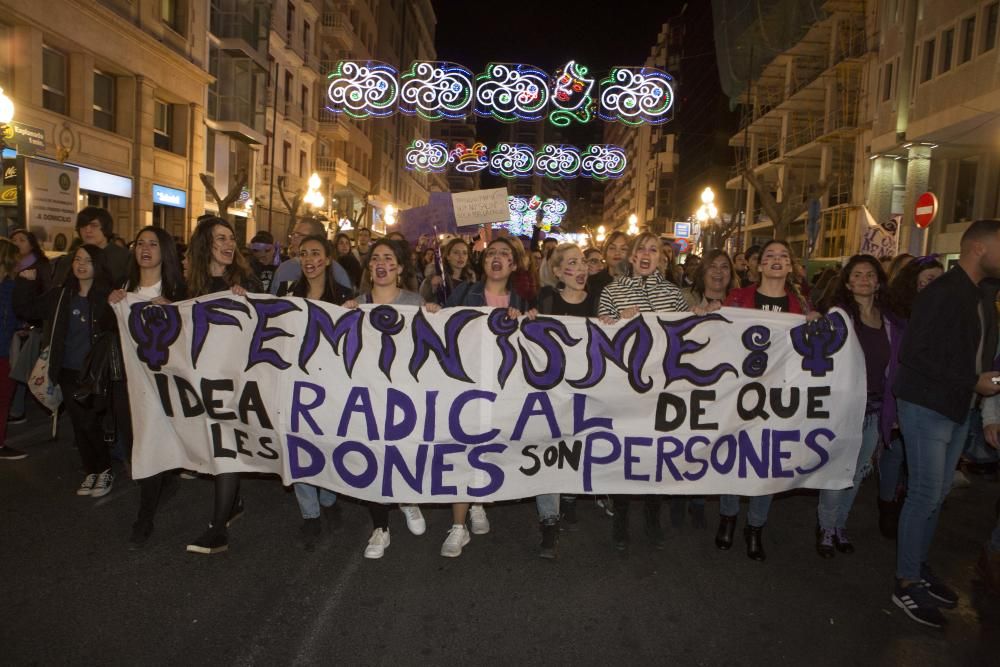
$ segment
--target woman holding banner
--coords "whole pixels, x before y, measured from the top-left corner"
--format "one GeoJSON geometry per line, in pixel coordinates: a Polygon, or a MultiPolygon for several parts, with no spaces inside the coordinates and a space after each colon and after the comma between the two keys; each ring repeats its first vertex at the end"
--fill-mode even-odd
{"type": "MultiPolygon", "coordinates": [[[[662,260],[662,252],[659,238],[651,232],[645,232],[636,237],[628,257],[629,273],[619,277],[604,288],[599,297],[598,313],[603,323],[611,324],[621,319],[630,319],[644,312],[682,312],[687,310],[687,304],[680,290],[658,270],[662,260]]],[[[630,497],[626,495],[614,495],[613,544],[615,549],[623,553],[629,548],[629,523],[628,516],[630,497]]],[[[655,549],[663,549],[665,545],[660,519],[661,499],[659,495],[646,495],[645,500],[645,533],[655,549]]]]}
{"type": "MultiPolygon", "coordinates": [[[[506,308],[510,318],[515,319],[527,312],[528,304],[513,288],[512,275],[518,267],[520,253],[515,244],[520,242],[506,237],[494,238],[485,248],[482,257],[482,279],[477,282],[467,282],[460,284],[447,300],[447,307],[477,307],[506,308]]],[[[490,525],[482,504],[454,503],[452,507],[453,524],[441,548],[440,554],[445,557],[459,557],[463,549],[470,541],[469,530],[466,526],[466,518],[470,520],[472,534],[482,535],[489,533],[490,525]]]]}
{"type": "Polygon", "coordinates": [[[424,279],[420,287],[420,294],[426,303],[436,303],[441,306],[445,305],[449,296],[463,283],[476,281],[476,275],[471,266],[469,246],[461,237],[455,237],[446,243],[441,252],[441,260],[443,267],[443,275],[434,275],[424,279]]]}
{"type": "MultiPolygon", "coordinates": [[[[813,313],[807,300],[800,292],[794,281],[794,260],[790,247],[785,241],[773,240],[760,247],[758,270],[758,282],[730,292],[723,305],[727,306],[806,315],[811,318],[819,317],[818,313],[813,313]]],[[[762,540],[762,532],[767,520],[773,495],[750,497],[745,537],[748,557],[759,562],[765,560],[766,556],[762,540]]],[[[715,540],[716,546],[723,551],[732,547],[737,517],[739,512],[740,498],[735,495],[721,495],[720,500],[720,522],[715,540]]]]}
{"type": "MultiPolygon", "coordinates": [[[[302,274],[291,288],[289,295],[338,305],[342,305],[352,297],[351,293],[334,279],[331,268],[333,259],[331,246],[323,235],[308,235],[299,244],[299,258],[302,274]]],[[[332,528],[337,529],[342,521],[334,492],[327,489],[304,483],[294,483],[293,487],[303,521],[300,531],[305,551],[313,551],[321,532],[321,510],[328,509],[332,528]]]]}
{"type": "MultiPolygon", "coordinates": [[[[588,269],[583,253],[577,245],[572,243],[564,243],[557,246],[547,261],[548,266],[558,283],[557,287],[544,286],[539,294],[537,310],[539,314],[562,316],[591,317],[596,313],[597,296],[587,290],[588,269]]],[[[571,530],[576,528],[576,495],[545,494],[535,497],[542,535],[540,558],[556,559],[561,515],[565,523],[564,527],[571,530]]]]}
{"type": "Polygon", "coordinates": [[[878,260],[870,255],[855,255],[850,259],[841,272],[829,305],[844,309],[850,316],[864,355],[867,380],[867,404],[862,429],[862,440],[851,487],[839,490],[820,490],[819,495],[818,514],[817,553],[823,558],[833,558],[835,550],[847,554],[853,553],[854,548],[847,535],[846,522],[861,482],[871,469],[871,461],[880,437],[880,419],[886,388],[886,377],[890,358],[898,358],[903,330],[888,309],[887,284],[886,276],[878,260]]]}
{"type": "MultiPolygon", "coordinates": [[[[230,291],[239,296],[244,296],[249,292],[259,292],[260,287],[247,261],[238,250],[234,230],[226,220],[216,217],[207,217],[200,220],[193,234],[188,248],[189,268],[187,275],[190,297],[198,297],[221,291],[230,291]]],[[[223,552],[228,549],[228,526],[244,513],[243,500],[239,495],[239,473],[222,473],[215,476],[214,506],[212,520],[207,531],[186,547],[188,552],[211,554],[223,552]]]]}
{"type": "MultiPolygon", "coordinates": [[[[355,300],[347,301],[344,308],[356,308],[361,304],[423,306],[424,302],[420,295],[403,287],[414,282],[406,242],[383,239],[370,246],[368,265],[362,278],[363,293],[355,300]]],[[[380,559],[390,544],[389,521],[389,505],[371,502],[367,503],[373,526],[373,531],[364,552],[364,557],[370,559],[380,559]]],[[[415,535],[422,535],[426,529],[426,523],[419,506],[401,504],[400,508],[404,515],[408,529],[415,535]]],[[[426,304],[428,312],[436,312],[441,308],[435,304],[426,304]]]]}
{"type": "MultiPolygon", "coordinates": [[[[126,279],[120,288],[112,291],[107,301],[113,305],[126,298],[127,293],[133,293],[138,299],[158,304],[165,304],[186,299],[186,287],[183,280],[181,265],[173,237],[160,227],[146,226],[137,234],[129,260],[126,279]]],[[[153,530],[153,519],[160,501],[164,501],[176,491],[177,478],[168,471],[138,480],[140,491],[140,502],[137,518],[133,524],[129,544],[130,549],[140,549],[148,540],[153,530]]],[[[124,381],[112,383],[113,403],[117,430],[128,453],[132,453],[133,433],[127,385],[124,381]]]]}

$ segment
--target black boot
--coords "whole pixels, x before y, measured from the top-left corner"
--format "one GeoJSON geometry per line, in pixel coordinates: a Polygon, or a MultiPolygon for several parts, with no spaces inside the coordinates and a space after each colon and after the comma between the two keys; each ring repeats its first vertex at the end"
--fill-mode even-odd
{"type": "Polygon", "coordinates": [[[879,528],[881,533],[885,538],[893,540],[897,539],[897,533],[900,508],[900,504],[895,501],[885,501],[880,498],[878,499],[879,519],[879,528]]]}
{"type": "Polygon", "coordinates": [[[541,558],[554,560],[557,556],[557,552],[559,528],[559,523],[556,521],[542,523],[540,526],[542,537],[539,554],[541,558]]]}
{"type": "Polygon", "coordinates": [[[762,536],[763,526],[757,527],[747,525],[745,528],[745,537],[747,548],[747,556],[751,559],[757,561],[763,561],[767,558],[763,547],[762,536]]]}
{"type": "Polygon", "coordinates": [[[663,531],[660,524],[661,500],[657,497],[655,500],[646,500],[644,513],[645,523],[645,531],[647,538],[655,549],[660,550],[665,549],[665,543],[663,531]]]}
{"type": "Polygon", "coordinates": [[[720,522],[715,539],[715,543],[718,549],[723,550],[729,550],[733,544],[736,521],[736,516],[732,516],[720,515],[720,522]]]}
{"type": "Polygon", "coordinates": [[[629,543],[628,516],[628,500],[621,501],[616,497],[614,503],[613,528],[613,545],[616,551],[623,552],[627,551],[629,543]]]}

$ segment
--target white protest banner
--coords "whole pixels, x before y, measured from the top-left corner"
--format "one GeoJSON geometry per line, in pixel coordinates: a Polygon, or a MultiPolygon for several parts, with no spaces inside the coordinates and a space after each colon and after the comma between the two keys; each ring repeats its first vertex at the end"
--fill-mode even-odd
{"type": "Polygon", "coordinates": [[[496,188],[492,189],[480,190],[452,194],[452,200],[457,227],[471,226],[506,221],[510,216],[506,188],[496,188]]]}
{"type": "Polygon", "coordinates": [[[504,309],[447,309],[435,315],[414,307],[375,306],[349,310],[310,300],[221,293],[164,307],[130,299],[117,304],[135,431],[133,473],[138,478],[176,467],[211,473],[246,471],[279,475],[285,483],[306,482],[365,500],[392,502],[448,502],[505,500],[551,492],[761,495],[801,487],[835,489],[850,486],[860,444],[866,397],[864,359],[848,319],[838,310],[812,324],[795,315],[726,308],[702,317],[686,313],[647,314],[609,326],[583,318],[508,319],[504,309]]]}

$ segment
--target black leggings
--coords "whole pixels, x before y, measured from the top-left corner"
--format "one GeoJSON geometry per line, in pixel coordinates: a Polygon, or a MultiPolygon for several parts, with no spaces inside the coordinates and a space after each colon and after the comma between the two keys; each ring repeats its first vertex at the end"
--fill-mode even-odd
{"type": "Polygon", "coordinates": [[[102,423],[104,412],[81,404],[72,397],[78,386],[79,370],[60,369],[58,380],[63,396],[63,404],[69,414],[74,434],[74,439],[85,471],[89,474],[98,474],[111,468],[110,444],[104,440],[104,431],[102,423]]]}

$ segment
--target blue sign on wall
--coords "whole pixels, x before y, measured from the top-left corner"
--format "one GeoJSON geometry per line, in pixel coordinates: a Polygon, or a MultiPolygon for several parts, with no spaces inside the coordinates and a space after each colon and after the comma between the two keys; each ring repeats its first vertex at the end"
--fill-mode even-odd
{"type": "Polygon", "coordinates": [[[691,234],[691,222],[674,222],[674,236],[680,238],[689,238],[691,234]]]}
{"type": "Polygon", "coordinates": [[[182,190],[170,188],[154,184],[152,193],[154,204],[180,208],[186,208],[186,193],[182,190]]]}

